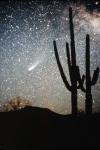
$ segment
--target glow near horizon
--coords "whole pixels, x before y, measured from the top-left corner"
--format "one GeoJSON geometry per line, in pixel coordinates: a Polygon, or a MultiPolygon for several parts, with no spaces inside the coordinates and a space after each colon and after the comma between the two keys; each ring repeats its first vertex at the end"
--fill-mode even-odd
{"type": "MultiPolygon", "coordinates": [[[[56,40],[58,49],[63,67],[67,77],[69,78],[66,58],[65,51],[65,43],[70,41],[69,33],[68,14],[69,5],[62,6],[62,4],[56,3],[54,5],[45,7],[44,5],[39,5],[34,8],[34,3],[29,5],[31,9],[19,8],[15,10],[13,9],[11,14],[6,14],[4,11],[4,22],[9,22],[5,28],[6,23],[4,24],[0,24],[2,26],[2,30],[0,41],[0,61],[1,59],[0,68],[0,102],[4,103],[8,100],[14,97],[20,96],[30,100],[33,102],[33,106],[46,107],[50,109],[59,113],[70,113],[71,103],[70,96],[70,92],[66,89],[60,76],[54,54],[53,45],[53,40],[56,40]],[[3,28],[7,29],[3,31],[3,28]]],[[[85,7],[81,6],[74,6],[73,9],[73,16],[75,12],[77,12],[73,19],[74,19],[75,31],[75,35],[77,59],[77,63],[80,67],[81,73],[84,73],[84,65],[85,61],[84,57],[85,53],[85,38],[87,33],[90,34],[91,42],[91,75],[96,66],[100,66],[100,27],[100,13],[95,12],[91,14],[85,10],[85,7]]],[[[100,77],[95,87],[93,87],[94,110],[100,110],[100,104],[99,100],[100,96],[100,77]]],[[[84,110],[84,104],[85,98],[83,93],[79,91],[78,104],[78,108],[84,110]]]]}

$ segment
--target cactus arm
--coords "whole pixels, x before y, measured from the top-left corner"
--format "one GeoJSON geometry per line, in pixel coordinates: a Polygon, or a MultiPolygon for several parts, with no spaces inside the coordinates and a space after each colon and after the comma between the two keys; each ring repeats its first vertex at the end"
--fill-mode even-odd
{"type": "Polygon", "coordinates": [[[84,84],[85,79],[85,75],[83,75],[81,81],[82,79],[82,84],[84,84]]]}
{"type": "Polygon", "coordinates": [[[99,68],[98,66],[94,72],[93,77],[91,83],[91,85],[95,85],[98,79],[99,75],[99,68]]]}
{"type": "Polygon", "coordinates": [[[69,69],[70,71],[71,66],[70,53],[69,49],[69,45],[70,44],[66,43],[66,50],[67,60],[69,69]]]}
{"type": "Polygon", "coordinates": [[[79,67],[77,65],[77,79],[79,86],[78,84],[77,88],[83,90],[81,91],[86,92],[86,90],[83,85],[84,84],[85,76],[86,75],[81,76],[83,77],[81,78],[79,67]]]}
{"type": "Polygon", "coordinates": [[[85,80],[85,76],[84,74],[82,77],[81,76],[79,80],[78,78],[78,84],[77,88],[83,90],[81,91],[86,92],[86,90],[83,85],[85,80]]]}
{"type": "Polygon", "coordinates": [[[55,55],[57,62],[60,73],[64,83],[66,87],[70,92],[72,88],[69,84],[64,73],[62,66],[60,62],[60,61],[57,49],[56,42],[57,41],[53,41],[54,49],[55,55]]]}
{"type": "Polygon", "coordinates": [[[73,75],[73,68],[71,64],[70,56],[69,45],[70,44],[66,43],[66,53],[68,66],[70,79],[71,81],[71,85],[73,80],[72,78],[74,77],[72,77],[73,75]]]}

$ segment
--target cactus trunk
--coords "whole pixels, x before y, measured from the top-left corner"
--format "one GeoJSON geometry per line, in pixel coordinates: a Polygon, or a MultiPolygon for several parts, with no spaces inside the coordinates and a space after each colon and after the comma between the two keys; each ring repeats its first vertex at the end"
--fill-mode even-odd
{"type": "Polygon", "coordinates": [[[77,80],[75,80],[75,72],[73,71],[72,70],[73,74],[72,81],[72,85],[73,89],[72,87],[71,98],[72,112],[73,115],[77,115],[77,80]]]}
{"type": "Polygon", "coordinates": [[[71,92],[71,99],[72,111],[71,113],[74,115],[77,115],[77,90],[75,88],[75,91],[71,92]]]}
{"type": "Polygon", "coordinates": [[[69,8],[69,23],[70,31],[71,45],[71,54],[72,62],[72,66],[76,66],[76,56],[75,47],[74,34],[74,30],[73,21],[72,12],[72,8],[69,8]]]}
{"type": "Polygon", "coordinates": [[[87,114],[91,114],[92,112],[92,99],[91,88],[91,84],[90,69],[90,39],[88,34],[86,37],[86,99],[85,106],[86,112],[87,114]]]}
{"type": "Polygon", "coordinates": [[[75,115],[77,114],[77,83],[76,70],[77,66],[76,68],[76,56],[75,47],[74,32],[73,20],[72,15],[72,8],[69,8],[69,22],[70,32],[71,46],[71,66],[72,64],[71,69],[72,73],[70,74],[71,82],[73,89],[72,87],[71,100],[72,110],[72,114],[75,115]]]}

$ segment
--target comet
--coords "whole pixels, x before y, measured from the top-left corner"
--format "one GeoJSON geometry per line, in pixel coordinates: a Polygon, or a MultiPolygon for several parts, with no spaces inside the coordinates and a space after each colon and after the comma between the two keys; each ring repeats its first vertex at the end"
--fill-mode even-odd
{"type": "Polygon", "coordinates": [[[28,71],[31,71],[35,69],[40,63],[40,61],[36,61],[33,65],[28,68],[28,71]]]}

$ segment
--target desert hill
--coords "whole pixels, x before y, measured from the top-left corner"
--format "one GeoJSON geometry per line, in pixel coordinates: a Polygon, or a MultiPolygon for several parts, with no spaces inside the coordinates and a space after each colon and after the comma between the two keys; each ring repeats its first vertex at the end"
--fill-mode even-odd
{"type": "Polygon", "coordinates": [[[17,150],[21,149],[25,150],[36,149],[88,149],[100,149],[100,114],[93,114],[88,116],[84,115],[73,116],[71,115],[60,115],[49,110],[49,109],[34,107],[28,106],[28,107],[14,111],[5,112],[1,112],[0,115],[0,146],[5,150],[17,150]]]}

